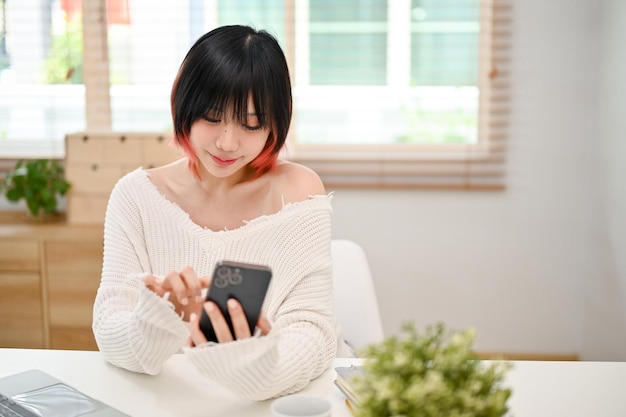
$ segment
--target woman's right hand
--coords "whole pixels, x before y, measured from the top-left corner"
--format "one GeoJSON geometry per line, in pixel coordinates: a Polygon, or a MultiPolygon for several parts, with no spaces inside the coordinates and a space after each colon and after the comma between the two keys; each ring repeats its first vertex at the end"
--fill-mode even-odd
{"type": "Polygon", "coordinates": [[[192,268],[187,266],[179,272],[175,271],[171,271],[162,279],[153,275],[147,275],[143,280],[147,288],[162,297],[169,292],[169,300],[174,306],[176,313],[182,316],[184,321],[188,321],[192,313],[200,314],[204,300],[202,294],[202,290],[208,287],[211,281],[210,277],[198,277],[192,268]]]}
{"type": "MultiPolygon", "coordinates": [[[[252,337],[246,316],[240,303],[234,299],[229,299],[227,305],[231,321],[233,325],[234,333],[231,333],[230,329],[218,306],[213,301],[205,302],[204,307],[206,313],[210,320],[219,344],[252,337]]],[[[193,312],[189,321],[190,325],[191,334],[189,342],[189,346],[199,346],[208,342],[203,332],[200,328],[200,314],[193,312]]],[[[256,327],[260,332],[261,337],[267,335],[271,329],[271,324],[267,318],[264,310],[261,311],[256,327]]]]}

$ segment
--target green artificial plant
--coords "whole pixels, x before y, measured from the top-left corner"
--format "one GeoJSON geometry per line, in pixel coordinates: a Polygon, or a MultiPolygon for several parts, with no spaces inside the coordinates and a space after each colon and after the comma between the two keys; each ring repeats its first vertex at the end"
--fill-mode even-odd
{"type": "Polygon", "coordinates": [[[505,373],[511,366],[509,362],[501,361],[488,362],[480,360],[471,349],[476,333],[471,328],[461,332],[450,331],[443,323],[428,326],[422,334],[418,333],[413,323],[406,323],[403,328],[403,333],[397,337],[389,337],[380,343],[367,346],[362,353],[364,357],[363,372],[352,377],[352,382],[360,404],[354,409],[356,417],[385,417],[389,416],[426,417],[502,417],[508,411],[507,401],[511,395],[511,389],[503,385],[505,373]]]}
{"type": "Polygon", "coordinates": [[[10,202],[15,202],[24,199],[31,215],[37,218],[44,214],[51,214],[57,212],[58,196],[65,196],[70,187],[70,183],[65,179],[63,166],[57,160],[43,159],[36,160],[19,160],[13,170],[9,172],[4,180],[0,182],[0,190],[10,202]]]}

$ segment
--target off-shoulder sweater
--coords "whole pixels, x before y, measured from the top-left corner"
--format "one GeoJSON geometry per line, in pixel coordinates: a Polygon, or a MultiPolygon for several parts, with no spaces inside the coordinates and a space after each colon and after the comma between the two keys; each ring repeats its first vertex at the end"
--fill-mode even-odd
{"type": "Polygon", "coordinates": [[[246,398],[261,400],[299,391],[329,366],[337,351],[337,334],[332,308],[331,213],[331,196],[319,195],[301,202],[287,204],[277,213],[250,220],[237,229],[216,231],[200,227],[177,205],[166,199],[154,185],[145,170],[137,169],[121,178],[112,191],[107,207],[104,234],[104,255],[101,281],[94,305],[92,328],[99,348],[105,359],[116,366],[140,373],[159,374],[166,360],[176,353],[184,353],[201,373],[246,398]],[[199,276],[211,276],[215,265],[220,259],[271,266],[273,273],[272,281],[263,306],[273,327],[268,335],[219,344],[210,343],[194,347],[186,347],[189,335],[189,326],[175,311],[166,297],[160,297],[146,288],[141,278],[148,273],[163,277],[169,272],[190,265],[199,276]]]}

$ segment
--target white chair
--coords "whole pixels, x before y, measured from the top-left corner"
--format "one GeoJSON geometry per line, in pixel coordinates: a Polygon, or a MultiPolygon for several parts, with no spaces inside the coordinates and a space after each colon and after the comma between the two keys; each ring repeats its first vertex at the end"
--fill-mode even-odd
{"type": "Polygon", "coordinates": [[[333,261],[334,303],[336,319],[341,327],[342,336],[348,345],[356,351],[369,344],[383,340],[384,336],[376,294],[368,261],[362,247],[353,241],[344,239],[334,239],[331,244],[333,261]]]}

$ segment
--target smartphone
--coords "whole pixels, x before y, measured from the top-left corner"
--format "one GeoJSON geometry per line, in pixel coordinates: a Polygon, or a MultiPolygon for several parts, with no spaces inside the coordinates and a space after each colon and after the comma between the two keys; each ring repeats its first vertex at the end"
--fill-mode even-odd
{"type": "MultiPolygon", "coordinates": [[[[241,304],[250,327],[250,333],[253,334],[260,315],[262,305],[270,283],[272,275],[271,269],[267,266],[227,261],[221,261],[216,266],[207,295],[206,301],[213,301],[220,309],[233,335],[234,333],[230,315],[227,308],[227,299],[234,298],[241,304]]],[[[210,320],[203,307],[199,326],[208,341],[218,342],[210,320]]]]}

